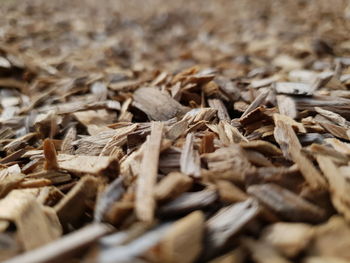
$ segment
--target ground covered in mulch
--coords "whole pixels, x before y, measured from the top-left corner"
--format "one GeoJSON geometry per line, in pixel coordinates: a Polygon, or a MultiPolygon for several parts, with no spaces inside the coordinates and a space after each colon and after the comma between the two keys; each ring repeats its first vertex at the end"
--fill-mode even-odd
{"type": "Polygon", "coordinates": [[[196,0],[192,1],[130,0],[24,1],[2,0],[0,10],[0,260],[7,262],[79,262],[94,263],[130,262],[189,263],[193,262],[234,263],[252,262],[261,263],[345,263],[350,261],[350,64],[350,4],[344,0],[277,1],[269,0],[196,0]]]}

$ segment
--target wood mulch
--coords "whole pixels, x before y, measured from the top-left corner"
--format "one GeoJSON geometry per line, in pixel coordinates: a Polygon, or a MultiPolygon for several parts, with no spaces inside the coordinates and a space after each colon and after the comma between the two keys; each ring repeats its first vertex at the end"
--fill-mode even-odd
{"type": "Polygon", "coordinates": [[[7,263],[70,262],[100,263],[129,262],[189,263],[193,262],[234,263],[252,262],[261,263],[350,263],[350,116],[350,3],[340,0],[281,1],[225,0],[211,1],[109,0],[35,1],[3,1],[0,16],[0,260],[7,263]]]}

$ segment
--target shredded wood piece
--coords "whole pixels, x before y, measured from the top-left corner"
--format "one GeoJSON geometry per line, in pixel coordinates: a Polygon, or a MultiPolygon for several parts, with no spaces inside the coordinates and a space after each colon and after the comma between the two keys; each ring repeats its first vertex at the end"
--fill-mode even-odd
{"type": "Polygon", "coordinates": [[[164,236],[161,241],[159,246],[160,252],[159,258],[161,259],[161,262],[168,263],[173,263],[180,262],[189,263],[195,261],[199,254],[202,249],[202,242],[204,231],[204,216],[202,212],[196,211],[181,219],[175,222],[170,228],[164,236]]]}
{"type": "Polygon", "coordinates": [[[350,186],[348,182],[346,177],[341,173],[330,158],[319,154],[316,158],[319,165],[324,174],[329,182],[330,190],[332,198],[332,202],[334,206],[340,213],[344,214],[344,217],[348,220],[350,220],[350,208],[349,206],[350,202],[348,192],[350,186]]]}
{"type": "Polygon", "coordinates": [[[265,243],[248,238],[247,238],[243,240],[243,245],[249,249],[255,262],[260,263],[268,263],[272,262],[277,263],[290,263],[292,262],[286,259],[282,256],[272,247],[265,243]]]}
{"type": "Polygon", "coordinates": [[[0,219],[10,220],[15,222],[17,228],[20,241],[26,251],[39,247],[56,239],[61,235],[62,230],[55,213],[51,215],[52,219],[47,216],[42,207],[31,194],[18,190],[14,190],[8,195],[4,199],[0,200],[0,219]]]}
{"type": "Polygon", "coordinates": [[[155,202],[153,194],[154,188],[156,183],[156,179],[158,174],[158,168],[160,148],[163,134],[163,130],[164,124],[160,122],[153,122],[151,126],[151,135],[147,138],[140,167],[140,174],[138,175],[136,193],[136,198],[135,211],[138,218],[143,221],[151,222],[154,218],[155,202]]]}
{"type": "Polygon", "coordinates": [[[114,178],[118,176],[119,172],[119,165],[116,159],[105,156],[89,156],[75,155],[59,154],[57,157],[59,168],[70,172],[80,176],[81,175],[87,174],[99,176],[100,175],[105,175],[109,177],[114,178]]]}
{"type": "Polygon", "coordinates": [[[178,172],[171,172],[158,183],[155,189],[155,196],[158,201],[163,201],[175,198],[184,192],[190,189],[192,185],[192,179],[186,175],[183,174],[178,172]]]}
{"type": "Polygon", "coordinates": [[[290,158],[297,164],[305,179],[312,188],[319,189],[325,188],[326,183],[325,180],[312,163],[301,151],[301,146],[299,141],[292,127],[292,126],[276,117],[275,122],[276,127],[275,128],[274,135],[276,140],[280,146],[283,153],[286,158],[290,158]]]}
{"type": "Polygon", "coordinates": [[[53,143],[50,139],[45,139],[43,145],[44,154],[45,158],[45,169],[48,170],[57,170],[59,166],[58,163],[57,159],[57,155],[55,147],[53,143]]]}
{"type": "Polygon", "coordinates": [[[98,181],[95,177],[89,176],[85,176],[73,187],[65,197],[61,199],[59,203],[55,206],[55,210],[62,224],[67,227],[69,224],[73,224],[80,220],[81,216],[83,215],[86,208],[86,202],[95,198],[97,190],[98,181]]]}
{"type": "Polygon", "coordinates": [[[162,92],[155,88],[150,87],[148,88],[139,88],[134,94],[134,102],[135,106],[139,108],[147,114],[152,120],[161,121],[165,121],[179,115],[183,115],[186,111],[186,108],[173,99],[168,95],[162,92]]]}
{"type": "Polygon", "coordinates": [[[314,233],[314,229],[310,225],[299,223],[286,223],[281,222],[268,226],[264,231],[262,235],[262,239],[274,247],[283,254],[289,258],[292,258],[298,255],[301,251],[305,249],[311,241],[313,237],[314,233]]]}
{"type": "Polygon", "coordinates": [[[251,198],[247,200],[227,207],[222,209],[211,218],[207,223],[207,231],[206,242],[208,243],[207,248],[206,254],[210,254],[215,253],[216,249],[224,247],[233,235],[235,235],[239,231],[254,218],[256,217],[259,211],[259,206],[257,202],[251,198]]]}
{"type": "Polygon", "coordinates": [[[200,177],[201,173],[200,168],[200,162],[199,155],[198,151],[193,148],[194,135],[190,132],[186,137],[185,145],[184,146],[181,153],[180,162],[180,168],[181,172],[189,176],[192,176],[196,178],[200,177]]]}
{"type": "Polygon", "coordinates": [[[261,185],[253,185],[248,188],[248,193],[254,196],[265,205],[272,210],[277,213],[282,217],[288,220],[304,222],[319,222],[323,220],[325,216],[325,211],[321,208],[303,199],[294,193],[274,184],[263,184],[261,185]]]}

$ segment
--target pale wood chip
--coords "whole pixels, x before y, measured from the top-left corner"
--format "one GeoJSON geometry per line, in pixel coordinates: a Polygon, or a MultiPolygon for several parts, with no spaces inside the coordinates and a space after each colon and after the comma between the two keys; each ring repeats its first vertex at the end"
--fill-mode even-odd
{"type": "Polygon", "coordinates": [[[148,115],[151,120],[161,121],[165,121],[170,119],[174,117],[183,115],[187,110],[187,109],[172,98],[167,94],[160,91],[159,89],[151,87],[146,88],[140,88],[135,91],[133,95],[134,101],[134,105],[138,108],[143,111],[148,115]]]}
{"type": "Polygon", "coordinates": [[[350,155],[350,143],[346,143],[339,140],[335,138],[326,138],[324,141],[328,143],[337,151],[347,155],[350,155]]]}
{"type": "Polygon", "coordinates": [[[89,156],[77,155],[59,154],[57,157],[59,168],[75,174],[79,176],[86,174],[94,175],[99,176],[101,175],[106,176],[113,178],[117,177],[119,173],[119,167],[118,160],[105,156],[89,156]]]}
{"type": "Polygon", "coordinates": [[[19,262],[34,263],[49,263],[63,260],[68,258],[68,259],[74,255],[78,255],[81,253],[81,249],[89,245],[100,237],[112,231],[112,227],[108,225],[95,223],[86,226],[72,233],[68,234],[57,240],[34,250],[5,261],[7,263],[15,263],[19,262]]]}
{"type": "Polygon", "coordinates": [[[312,95],[314,91],[313,86],[308,84],[303,83],[291,82],[276,82],[274,87],[278,94],[279,93],[285,94],[300,95],[312,95]]]}
{"type": "Polygon", "coordinates": [[[40,187],[47,186],[52,184],[52,181],[48,179],[44,178],[39,178],[41,179],[35,179],[25,180],[19,183],[19,188],[35,188],[40,187]]]}
{"type": "Polygon", "coordinates": [[[232,203],[234,203],[247,200],[249,197],[247,194],[238,187],[232,183],[226,180],[218,180],[216,183],[218,190],[219,195],[221,200],[225,202],[232,203]]]}
{"type": "Polygon", "coordinates": [[[194,124],[201,121],[209,121],[212,119],[213,119],[217,112],[217,110],[212,108],[196,108],[189,111],[183,116],[182,120],[186,120],[189,124],[189,125],[194,124]]]}
{"type": "Polygon", "coordinates": [[[112,149],[116,147],[120,147],[127,143],[127,136],[138,128],[138,125],[136,124],[132,124],[132,125],[124,127],[119,128],[115,130],[115,134],[113,136],[106,144],[102,150],[100,154],[100,156],[108,155],[111,153],[112,149]]]}
{"type": "Polygon", "coordinates": [[[319,189],[325,188],[326,184],[325,180],[313,164],[301,150],[301,146],[299,141],[291,125],[282,118],[275,118],[275,125],[274,136],[277,142],[280,146],[283,153],[286,158],[291,159],[297,164],[306,181],[312,188],[319,189]]]}
{"type": "Polygon", "coordinates": [[[74,141],[76,140],[77,132],[77,131],[75,127],[71,127],[67,132],[62,142],[61,149],[61,153],[66,154],[72,154],[74,153],[74,149],[73,142],[74,141]]]}
{"type": "Polygon", "coordinates": [[[286,115],[279,114],[275,113],[273,116],[275,124],[277,123],[275,122],[281,121],[293,127],[294,130],[295,128],[297,132],[302,133],[306,133],[306,130],[302,123],[300,123],[294,120],[286,115]]]}
{"type": "Polygon", "coordinates": [[[192,179],[186,175],[183,174],[178,172],[171,172],[166,176],[156,185],[155,192],[155,196],[158,201],[164,201],[178,197],[179,195],[188,190],[189,190],[192,185],[192,179]]]}
{"type": "Polygon", "coordinates": [[[344,219],[339,216],[335,216],[331,218],[330,217],[329,221],[322,225],[316,227],[314,239],[308,252],[309,256],[317,256],[324,257],[337,258],[342,259],[349,263],[350,259],[350,252],[349,248],[350,244],[350,229],[348,223],[344,219]]]}
{"type": "Polygon", "coordinates": [[[214,152],[205,154],[202,154],[202,158],[207,161],[208,166],[209,170],[213,172],[220,178],[220,175],[224,175],[232,180],[237,181],[243,181],[246,173],[252,170],[253,168],[246,156],[245,157],[240,146],[238,145],[232,145],[228,147],[223,147],[218,149],[214,152]]]}
{"type": "Polygon", "coordinates": [[[318,124],[323,127],[326,131],[330,133],[336,137],[349,141],[350,139],[349,135],[350,135],[349,129],[347,128],[329,123],[323,122],[318,121],[318,124]]]}
{"type": "Polygon", "coordinates": [[[276,96],[278,108],[280,113],[294,119],[297,117],[297,110],[295,101],[289,96],[282,95],[278,95],[276,96]]]}
{"type": "Polygon", "coordinates": [[[259,152],[253,150],[243,149],[243,153],[249,161],[252,164],[259,167],[273,167],[273,165],[271,161],[263,154],[259,152]]]}
{"type": "Polygon", "coordinates": [[[152,122],[151,127],[151,135],[147,138],[140,167],[140,173],[137,179],[136,194],[135,211],[138,218],[143,221],[150,222],[154,220],[155,202],[153,193],[158,173],[159,156],[163,133],[164,124],[160,122],[152,122]]]}
{"type": "Polygon", "coordinates": [[[348,263],[348,260],[340,258],[336,256],[332,257],[319,256],[313,256],[315,257],[310,257],[304,258],[303,263],[348,263]]]}
{"type": "Polygon", "coordinates": [[[262,153],[268,155],[277,156],[282,154],[281,150],[273,144],[267,141],[259,140],[252,140],[254,141],[245,142],[241,142],[240,144],[242,148],[246,149],[250,149],[261,152],[262,153]]]}
{"type": "Polygon", "coordinates": [[[43,245],[56,239],[60,236],[62,231],[59,225],[53,225],[49,217],[45,213],[42,206],[37,202],[31,194],[18,190],[14,190],[3,199],[0,202],[0,218],[12,221],[16,224],[19,238],[25,250],[30,250],[43,245]]]}
{"type": "Polygon", "coordinates": [[[342,153],[337,151],[330,147],[323,145],[314,143],[310,146],[307,149],[311,151],[311,153],[315,155],[320,154],[326,156],[330,158],[334,161],[341,164],[347,164],[348,160],[348,156],[342,153]]]}
{"type": "Polygon", "coordinates": [[[168,263],[179,263],[177,262],[189,263],[194,262],[199,255],[202,250],[202,241],[204,234],[204,214],[200,211],[196,211],[183,218],[175,222],[165,234],[160,242],[159,247],[160,253],[159,258],[161,262],[168,263]]]}
{"type": "Polygon", "coordinates": [[[260,241],[256,241],[250,238],[245,238],[244,240],[243,238],[243,243],[244,247],[248,248],[248,249],[252,255],[252,257],[256,263],[292,263],[281,255],[272,247],[268,244],[260,241]]]}
{"type": "Polygon", "coordinates": [[[175,140],[182,135],[183,135],[188,128],[188,122],[185,120],[181,120],[170,126],[166,134],[167,138],[168,138],[171,140],[175,140]]]}
{"type": "Polygon", "coordinates": [[[314,230],[311,225],[300,223],[288,223],[280,222],[269,226],[265,228],[262,234],[262,240],[268,243],[274,247],[284,255],[290,258],[297,256],[301,251],[305,250],[312,239],[314,234],[314,230]]]}
{"type": "Polygon", "coordinates": [[[320,107],[315,107],[315,111],[324,117],[328,119],[336,124],[345,128],[350,128],[350,122],[349,122],[339,114],[336,113],[328,110],[323,109],[320,107]]]}
{"type": "Polygon", "coordinates": [[[209,263],[241,263],[245,262],[246,254],[241,247],[238,248],[232,251],[210,261],[209,263]]]}
{"type": "Polygon", "coordinates": [[[24,176],[21,172],[21,170],[18,164],[5,168],[0,170],[0,197],[4,196],[8,193],[14,188],[18,186],[20,182],[24,180],[24,176]]]}

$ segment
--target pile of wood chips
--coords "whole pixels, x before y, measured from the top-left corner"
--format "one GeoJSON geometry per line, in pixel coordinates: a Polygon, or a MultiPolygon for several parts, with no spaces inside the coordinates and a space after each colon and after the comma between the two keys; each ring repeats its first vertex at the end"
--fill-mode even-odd
{"type": "Polygon", "coordinates": [[[102,263],[127,262],[189,263],[193,262],[234,263],[252,262],[263,263],[350,263],[350,45],[348,38],[350,26],[350,5],[345,1],[275,1],[271,0],[165,1],[156,0],[104,1],[97,5],[94,1],[36,1],[6,1],[1,9],[0,34],[0,259],[8,263],[69,262],[102,263]]]}

